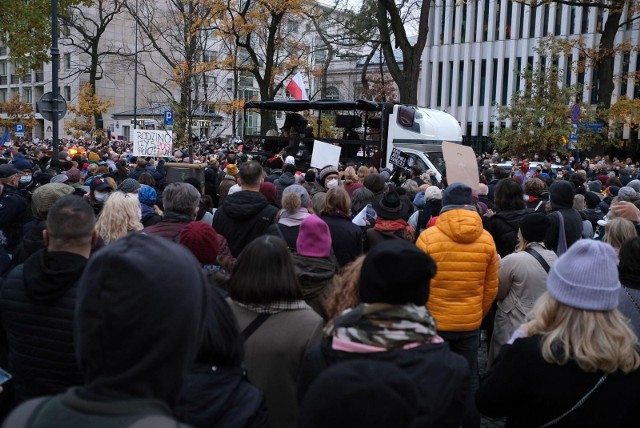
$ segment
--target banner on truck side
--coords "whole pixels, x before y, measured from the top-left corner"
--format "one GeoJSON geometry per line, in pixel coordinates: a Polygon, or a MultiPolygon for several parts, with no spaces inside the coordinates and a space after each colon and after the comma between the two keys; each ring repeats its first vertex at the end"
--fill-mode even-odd
{"type": "Polygon", "coordinates": [[[341,151],[341,147],[320,141],[314,139],[314,146],[310,166],[316,168],[320,169],[326,166],[330,165],[338,167],[341,151]]]}
{"type": "Polygon", "coordinates": [[[442,149],[446,167],[446,177],[449,184],[460,182],[465,184],[476,190],[479,188],[479,177],[477,161],[474,151],[471,147],[449,142],[442,142],[442,149]]]}
{"type": "Polygon", "coordinates": [[[133,149],[132,153],[134,156],[167,157],[173,156],[173,133],[165,130],[154,130],[134,129],[132,131],[133,149]]]}

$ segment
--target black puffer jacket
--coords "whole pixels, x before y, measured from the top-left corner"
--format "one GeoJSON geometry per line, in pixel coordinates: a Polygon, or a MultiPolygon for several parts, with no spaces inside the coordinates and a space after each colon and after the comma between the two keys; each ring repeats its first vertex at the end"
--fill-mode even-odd
{"type": "Polygon", "coordinates": [[[227,239],[232,255],[237,258],[243,248],[256,238],[264,234],[269,226],[274,223],[278,210],[276,206],[270,204],[261,193],[250,191],[240,191],[228,196],[224,201],[222,205],[215,213],[212,225],[216,231],[227,239]]]}
{"type": "Polygon", "coordinates": [[[547,248],[557,252],[559,233],[560,217],[554,212],[559,212],[562,216],[564,225],[567,248],[581,238],[583,227],[582,218],[579,212],[573,208],[573,201],[575,193],[573,185],[567,181],[555,181],[550,188],[550,200],[553,212],[548,215],[551,224],[547,232],[544,243],[547,248]]]}
{"type": "Polygon", "coordinates": [[[70,386],[83,384],[83,380],[76,359],[73,331],[76,285],[87,261],[84,257],[71,253],[40,250],[27,259],[24,264],[16,267],[3,282],[0,294],[0,308],[3,326],[6,332],[10,350],[9,357],[9,371],[13,374],[17,401],[21,402],[30,398],[64,392],[70,386]]]}
{"type": "Polygon", "coordinates": [[[500,256],[504,257],[514,252],[518,242],[518,232],[521,220],[532,210],[526,208],[518,210],[501,211],[495,214],[490,218],[488,226],[489,231],[494,239],[497,251],[500,256]]]}
{"type": "Polygon", "coordinates": [[[469,387],[469,370],[466,361],[460,356],[452,352],[447,343],[427,344],[409,349],[396,349],[383,352],[364,353],[348,352],[332,349],[331,338],[325,338],[320,346],[313,349],[305,359],[299,383],[299,400],[301,401],[312,382],[324,370],[330,366],[342,362],[365,358],[392,363],[405,372],[414,381],[419,392],[419,415],[413,425],[423,427],[459,427],[465,414],[466,407],[472,398],[469,387]]]}
{"type": "Polygon", "coordinates": [[[211,365],[203,364],[197,364],[186,377],[182,392],[174,410],[177,419],[197,428],[202,428],[214,426],[218,428],[248,428],[269,427],[268,415],[264,398],[262,392],[248,381],[241,368],[230,368],[216,367],[213,371],[211,365]]]}
{"type": "Polygon", "coordinates": [[[276,201],[281,207],[282,203],[282,199],[283,191],[289,186],[295,183],[295,178],[292,173],[287,171],[282,174],[279,178],[274,181],[274,184],[276,188],[277,194],[276,201]]]}

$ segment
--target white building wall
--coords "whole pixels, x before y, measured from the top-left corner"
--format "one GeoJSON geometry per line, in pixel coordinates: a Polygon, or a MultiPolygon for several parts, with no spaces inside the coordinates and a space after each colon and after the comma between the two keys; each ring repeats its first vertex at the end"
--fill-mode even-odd
{"type": "MultiPolygon", "coordinates": [[[[503,105],[509,102],[514,91],[523,89],[523,82],[514,70],[523,71],[532,60],[535,64],[541,59],[534,49],[542,38],[550,34],[567,37],[583,35],[589,47],[596,47],[600,37],[599,31],[606,19],[607,13],[598,9],[557,4],[543,5],[533,9],[526,5],[508,0],[482,0],[466,3],[453,0],[433,0],[430,16],[430,32],[422,59],[418,99],[420,104],[448,112],[458,119],[465,136],[488,136],[493,128],[501,125],[495,120],[496,109],[493,104],[503,105]],[[587,31],[581,34],[583,13],[587,13],[586,20],[587,31]],[[466,20],[463,10],[466,6],[466,20]],[[573,12],[573,29],[571,21],[573,12]]],[[[627,40],[637,47],[640,37],[640,23],[636,21],[627,29],[618,32],[616,43],[627,40]]],[[[592,70],[584,73],[582,103],[591,103],[592,70]]],[[[569,72],[568,78],[571,84],[579,82],[579,76],[569,67],[567,58],[559,58],[558,67],[569,72]]],[[[633,78],[628,78],[624,95],[628,97],[638,96],[638,87],[634,85],[633,78]]],[[[638,52],[632,52],[629,56],[628,71],[638,70],[638,52]]],[[[615,76],[623,72],[623,55],[618,55],[615,60],[615,76]]],[[[613,103],[621,95],[622,79],[617,78],[615,84],[613,103]]],[[[579,52],[574,49],[573,58],[577,60],[579,52]]]]}

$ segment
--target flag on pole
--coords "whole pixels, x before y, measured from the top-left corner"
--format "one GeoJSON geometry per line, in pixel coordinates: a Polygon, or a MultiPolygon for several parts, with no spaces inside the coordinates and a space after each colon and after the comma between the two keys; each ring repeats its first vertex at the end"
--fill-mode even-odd
{"type": "Polygon", "coordinates": [[[10,142],[11,140],[11,135],[10,131],[8,127],[4,128],[6,129],[4,134],[1,140],[0,139],[0,144],[4,146],[5,144],[10,142]]]}
{"type": "Polygon", "coordinates": [[[308,100],[308,98],[305,87],[303,81],[302,75],[298,71],[293,78],[289,83],[286,88],[289,93],[297,100],[308,100]]]}

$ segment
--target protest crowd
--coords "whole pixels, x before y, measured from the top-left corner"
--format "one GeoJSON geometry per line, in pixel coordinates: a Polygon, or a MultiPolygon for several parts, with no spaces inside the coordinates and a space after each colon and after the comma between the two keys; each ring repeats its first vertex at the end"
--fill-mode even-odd
{"type": "Polygon", "coordinates": [[[639,427],[640,411],[634,404],[640,393],[640,167],[630,159],[560,157],[504,160],[496,153],[477,154],[478,186],[436,179],[431,171],[378,168],[356,162],[312,168],[285,154],[251,158],[248,147],[214,140],[195,151],[177,149],[169,158],[135,156],[131,147],[117,141],[99,145],[65,141],[54,159],[48,146],[23,141],[5,149],[0,158],[0,366],[12,376],[1,385],[0,414],[6,427],[410,427],[480,427],[481,417],[503,418],[507,427],[639,427]],[[204,183],[193,177],[182,182],[169,180],[167,162],[205,164],[204,183]],[[487,362],[479,361],[480,346],[487,346],[487,362]]]}

